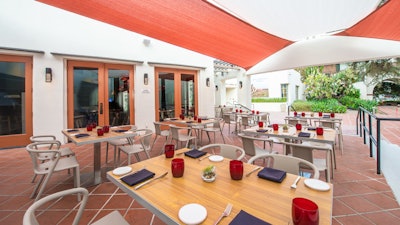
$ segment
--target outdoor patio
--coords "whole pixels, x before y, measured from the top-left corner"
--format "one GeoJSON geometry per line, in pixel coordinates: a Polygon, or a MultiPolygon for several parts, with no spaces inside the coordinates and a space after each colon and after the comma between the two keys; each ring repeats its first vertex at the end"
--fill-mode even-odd
{"type": "MultiPolygon", "coordinates": [[[[360,137],[356,135],[356,111],[350,111],[345,114],[337,116],[343,118],[344,148],[344,154],[340,155],[340,151],[336,151],[337,163],[333,181],[334,187],[333,214],[332,224],[395,224],[400,223],[400,207],[386,181],[384,176],[376,174],[376,161],[369,157],[369,150],[360,137]]],[[[24,148],[0,150],[0,166],[2,171],[0,185],[0,225],[22,224],[22,218],[26,209],[31,205],[33,200],[29,198],[34,186],[31,180],[33,174],[30,159],[24,148]]],[[[126,194],[119,190],[111,182],[105,182],[99,185],[88,188],[90,194],[88,203],[80,224],[87,224],[96,220],[115,209],[119,210],[129,223],[137,225],[165,224],[126,194]]],[[[39,217],[42,224],[55,224],[55,221],[62,220],[59,224],[70,224],[73,213],[69,214],[69,208],[76,199],[63,200],[54,205],[51,210],[39,217]]],[[[72,144],[68,144],[76,154],[81,166],[81,173],[92,172],[93,168],[93,145],[87,145],[78,147],[72,144]]],[[[65,172],[60,172],[53,175],[45,191],[45,195],[73,187],[73,177],[65,172]]],[[[384,135],[396,144],[400,139],[399,134],[393,132],[398,124],[393,123],[383,125],[384,135]]],[[[242,146],[240,141],[235,134],[229,134],[226,125],[224,131],[227,143],[242,146]]],[[[271,113],[271,122],[282,122],[285,115],[284,113],[271,113]]],[[[397,107],[387,108],[380,111],[397,118],[397,107]]],[[[162,141],[161,137],[151,155],[158,155],[162,141]]],[[[105,163],[105,150],[102,150],[102,162],[105,163]]],[[[276,145],[279,151],[282,146],[276,145]]],[[[111,158],[114,154],[110,150],[111,158]]],[[[113,166],[111,161],[108,166],[113,166]]],[[[102,149],[106,149],[104,144],[102,149]]],[[[324,180],[324,175],[320,178],[324,180]]]]}

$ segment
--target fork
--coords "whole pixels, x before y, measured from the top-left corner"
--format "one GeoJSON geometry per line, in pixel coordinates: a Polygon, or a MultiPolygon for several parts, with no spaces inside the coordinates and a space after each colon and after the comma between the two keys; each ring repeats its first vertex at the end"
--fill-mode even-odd
{"type": "Polygon", "coordinates": [[[225,209],[224,211],[218,219],[214,224],[215,225],[217,225],[223,217],[225,217],[229,216],[233,206],[232,204],[228,203],[228,204],[225,209]]]}
{"type": "Polygon", "coordinates": [[[297,188],[297,184],[301,177],[302,176],[298,176],[294,182],[291,186],[291,188],[296,189],[297,188]]]}

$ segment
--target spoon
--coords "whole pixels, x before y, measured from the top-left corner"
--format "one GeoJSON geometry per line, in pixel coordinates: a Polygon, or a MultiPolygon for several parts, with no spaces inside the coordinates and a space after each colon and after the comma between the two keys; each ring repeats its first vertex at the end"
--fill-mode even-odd
{"type": "Polygon", "coordinates": [[[296,189],[297,188],[297,184],[301,177],[302,176],[298,176],[294,182],[291,186],[291,188],[296,189]]]}

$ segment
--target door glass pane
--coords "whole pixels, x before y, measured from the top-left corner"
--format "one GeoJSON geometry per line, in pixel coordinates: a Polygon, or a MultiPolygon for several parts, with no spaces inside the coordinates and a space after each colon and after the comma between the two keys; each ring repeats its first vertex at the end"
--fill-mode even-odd
{"type": "Polygon", "coordinates": [[[122,70],[108,69],[108,91],[109,113],[109,123],[113,126],[118,125],[129,124],[129,93],[129,70],[122,70]]]}
{"type": "Polygon", "coordinates": [[[74,124],[75,127],[86,127],[86,123],[94,123],[98,124],[98,68],[81,68],[75,67],[73,76],[74,78],[74,124]]]}
{"type": "Polygon", "coordinates": [[[159,117],[161,121],[165,118],[171,118],[175,117],[175,108],[174,110],[175,105],[174,92],[175,94],[174,85],[174,73],[166,73],[161,72],[159,75],[158,86],[159,84],[159,117]]]}
{"type": "Polygon", "coordinates": [[[183,112],[185,116],[194,116],[195,111],[194,90],[194,75],[190,74],[181,74],[181,104],[182,112],[183,112]]]}
{"type": "Polygon", "coordinates": [[[26,133],[25,126],[25,67],[25,63],[13,62],[0,62],[0,135],[21,134],[26,133]]]}

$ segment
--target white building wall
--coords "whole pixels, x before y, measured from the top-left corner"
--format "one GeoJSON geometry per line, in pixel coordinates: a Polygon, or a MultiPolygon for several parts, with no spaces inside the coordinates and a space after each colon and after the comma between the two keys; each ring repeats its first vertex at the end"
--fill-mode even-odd
{"type": "MultiPolygon", "coordinates": [[[[212,116],[214,112],[214,100],[215,90],[213,82],[213,59],[209,57],[113,26],[31,0],[2,0],[0,4],[0,47],[37,50],[44,51],[45,55],[39,54],[27,53],[33,56],[33,131],[35,135],[46,133],[57,135],[58,140],[62,138],[61,129],[66,128],[67,121],[66,58],[61,56],[55,56],[50,52],[77,55],[97,57],[101,59],[79,58],[85,61],[91,60],[134,65],[125,61],[144,61],[144,64],[135,64],[135,84],[134,90],[135,98],[135,123],[140,127],[148,126],[152,128],[155,114],[154,67],[147,64],[147,62],[156,62],[160,63],[185,65],[203,68],[199,70],[198,88],[199,114],[212,116]],[[53,81],[49,83],[44,82],[44,72],[46,67],[52,68],[53,74],[53,81]],[[143,73],[149,73],[149,85],[143,85],[143,73]],[[210,76],[211,83],[210,87],[206,87],[205,80],[210,76]],[[144,38],[150,40],[150,44],[146,47],[143,43],[144,38]],[[120,59],[118,60],[105,60],[100,58],[120,59]]],[[[0,54],[25,54],[20,52],[4,50],[0,50],[0,54]]]]}

